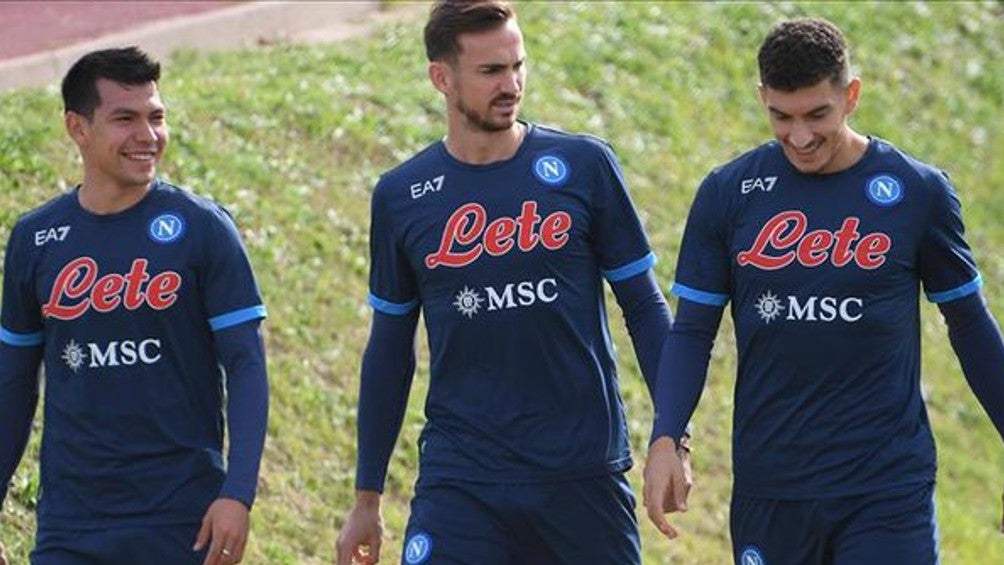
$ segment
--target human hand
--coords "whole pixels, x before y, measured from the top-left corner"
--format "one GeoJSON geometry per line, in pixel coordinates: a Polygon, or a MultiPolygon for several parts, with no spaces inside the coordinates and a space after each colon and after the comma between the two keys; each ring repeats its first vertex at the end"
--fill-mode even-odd
{"type": "Polygon", "coordinates": [[[8,565],[3,544],[0,541],[0,565],[8,565]]]}
{"type": "Polygon", "coordinates": [[[383,523],[380,507],[380,494],[372,491],[358,491],[355,505],[350,511],[340,531],[336,544],[337,565],[372,565],[378,562],[379,558],[383,531],[383,523]]]}
{"type": "Polygon", "coordinates": [[[249,509],[242,502],[227,498],[218,498],[209,507],[204,517],[193,550],[200,551],[209,543],[209,548],[203,565],[219,565],[239,563],[242,559],[249,532],[249,509]]]}
{"type": "Polygon", "coordinates": [[[673,439],[668,437],[661,437],[650,445],[643,475],[644,479],[643,500],[649,518],[658,529],[669,539],[674,539],[679,535],[677,530],[668,523],[664,514],[679,511],[684,513],[687,509],[687,498],[693,482],[689,453],[686,449],[677,446],[673,439]]]}

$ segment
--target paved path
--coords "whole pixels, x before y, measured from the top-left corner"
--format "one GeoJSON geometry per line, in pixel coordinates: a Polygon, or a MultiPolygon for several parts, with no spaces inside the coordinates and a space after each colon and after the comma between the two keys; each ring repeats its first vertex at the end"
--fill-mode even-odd
{"type": "Polygon", "coordinates": [[[161,21],[199,14],[234,6],[233,2],[217,1],[198,1],[176,2],[164,1],[142,2],[95,2],[91,1],[41,2],[14,1],[0,3],[0,60],[12,59],[45,52],[131,28],[161,21]]]}
{"type": "Polygon", "coordinates": [[[88,51],[113,46],[138,45],[156,58],[166,60],[177,49],[217,50],[237,48],[279,42],[316,42],[333,41],[367,33],[375,23],[406,17],[424,17],[429,2],[412,2],[383,9],[379,0],[335,1],[247,1],[189,0],[129,2],[103,1],[24,1],[0,2],[0,92],[11,88],[57,84],[72,62],[88,51]]]}

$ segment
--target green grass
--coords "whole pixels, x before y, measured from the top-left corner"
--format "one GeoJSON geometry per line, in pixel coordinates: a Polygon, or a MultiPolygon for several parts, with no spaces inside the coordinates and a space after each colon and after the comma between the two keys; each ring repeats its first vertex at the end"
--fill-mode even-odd
{"type": "MultiPolygon", "coordinates": [[[[324,47],[277,46],[232,54],[181,54],[167,67],[162,85],[174,137],[162,173],[229,206],[243,230],[271,314],[266,326],[272,389],[272,414],[247,563],[331,563],[337,529],[352,501],[358,365],[370,323],[366,297],[369,192],[380,173],[443,134],[443,104],[426,80],[420,18],[383,28],[372,38],[324,47]]],[[[1004,106],[1004,9],[1000,3],[582,3],[526,3],[518,6],[530,58],[526,118],[603,136],[614,144],[660,261],[656,270],[661,285],[669,284],[687,209],[699,181],[709,169],[768,137],[767,121],[756,101],[755,51],[769,26],[782,17],[814,13],[831,18],[846,30],[865,90],[853,125],[947,169],[957,185],[993,311],[1004,317],[1004,205],[998,194],[1004,184],[1002,113],[1004,106]]],[[[1004,467],[1002,443],[966,386],[936,309],[924,306],[924,383],[939,445],[938,507],[944,563],[983,564],[1004,553],[1004,542],[996,532],[1004,467]]],[[[730,481],[730,433],[735,361],[731,323],[726,319],[716,344],[708,387],[697,413],[696,480],[689,514],[675,519],[684,536],[673,543],[661,539],[642,516],[645,563],[726,563],[729,559],[727,516],[730,481]]],[[[0,93],[0,235],[4,241],[18,213],[43,202],[79,179],[76,151],[63,132],[57,91],[48,89],[0,93]]],[[[416,444],[428,376],[423,353],[401,439],[393,457],[384,508],[387,526],[383,560],[396,562],[416,467],[416,444]]],[[[38,492],[37,429],[3,510],[0,536],[17,563],[24,563],[33,541],[34,503],[38,492]]],[[[642,461],[652,412],[615,305],[612,320],[637,461],[642,461]]],[[[641,488],[639,468],[630,477],[641,488]]]]}

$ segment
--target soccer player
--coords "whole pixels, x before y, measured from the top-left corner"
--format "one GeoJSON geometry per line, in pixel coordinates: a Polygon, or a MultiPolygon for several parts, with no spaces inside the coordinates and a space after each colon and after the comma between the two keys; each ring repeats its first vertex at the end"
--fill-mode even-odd
{"type": "Polygon", "coordinates": [[[223,564],[239,562],[244,550],[266,428],[268,393],[264,350],[258,327],[266,312],[236,227],[224,208],[154,177],[168,139],[166,111],[158,89],[160,65],[132,47],[91,52],[75,63],[62,82],[66,130],[79,149],[83,165],[82,184],[19,218],[10,235],[4,263],[0,350],[0,495],[6,495],[7,485],[23,453],[39,394],[38,367],[44,362],[45,387],[38,528],[32,564],[70,565],[97,563],[164,564],[223,564]],[[222,455],[224,388],[229,449],[226,466],[222,455]]]}
{"type": "Polygon", "coordinates": [[[337,563],[374,563],[379,556],[382,530],[380,502],[389,459],[402,422],[415,366],[414,339],[420,310],[424,313],[431,353],[430,382],[419,449],[420,468],[403,550],[403,563],[505,565],[545,563],[640,564],[639,542],[633,496],[624,474],[632,462],[603,297],[603,278],[610,283],[624,314],[639,363],[651,390],[671,316],[651,270],[654,260],[612,149],[596,137],[572,134],[517,119],[527,74],[526,52],[514,12],[507,3],[446,1],[434,4],[425,31],[429,78],[446,102],[447,135],[380,178],[372,198],[370,302],[374,309],[371,333],[362,362],[358,420],[357,500],[339,534],[337,563]]]}
{"type": "Polygon", "coordinates": [[[850,75],[848,50],[840,29],[822,19],[795,19],[776,25],[759,48],[760,96],[776,138],[711,172],[700,186],[688,218],[672,292],[679,297],[677,315],[659,372],[654,431],[645,471],[645,507],[650,518],[668,538],[678,534],[665,517],[672,487],[685,480],[673,445],[697,404],[707,373],[709,354],[726,303],[731,302],[738,352],[733,445],[734,486],[730,517],[734,559],[742,564],[932,564],[939,560],[934,512],[935,448],[920,388],[919,291],[939,306],[967,381],[999,432],[1004,432],[1004,349],[999,330],[980,295],[981,279],[964,233],[959,201],[946,173],[902,152],[886,140],[857,133],[847,123],[861,96],[862,81],[850,75]]]}

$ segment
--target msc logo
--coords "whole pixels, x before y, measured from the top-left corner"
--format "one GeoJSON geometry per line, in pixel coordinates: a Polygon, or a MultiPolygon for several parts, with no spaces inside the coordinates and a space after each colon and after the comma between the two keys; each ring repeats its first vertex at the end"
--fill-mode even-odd
{"type": "Polygon", "coordinates": [[[453,303],[459,313],[470,318],[481,311],[482,307],[486,307],[489,312],[494,311],[528,307],[540,302],[545,303],[552,303],[558,298],[557,283],[555,278],[546,278],[539,281],[524,281],[507,284],[500,290],[492,286],[484,286],[484,296],[479,292],[466,286],[458,292],[453,303]]]}
{"type": "Polygon", "coordinates": [[[95,343],[88,343],[83,346],[71,339],[64,347],[61,356],[63,360],[75,374],[83,367],[94,368],[128,366],[132,366],[138,363],[149,365],[155,364],[162,358],[161,349],[161,343],[159,339],[148,338],[140,341],[129,340],[117,341],[112,341],[103,346],[95,343]]]}
{"type": "Polygon", "coordinates": [[[410,194],[413,200],[421,197],[430,192],[438,192],[442,189],[445,177],[445,175],[441,175],[423,182],[418,182],[409,186],[410,194]]]}
{"type": "Polygon", "coordinates": [[[777,180],[778,176],[768,176],[764,177],[759,177],[742,179],[741,184],[741,194],[748,194],[756,190],[764,192],[770,192],[774,186],[777,180]]]}
{"type": "Polygon", "coordinates": [[[556,156],[550,155],[543,155],[535,160],[533,167],[533,171],[536,177],[542,182],[547,185],[555,187],[563,185],[567,180],[569,176],[570,168],[564,160],[556,156]]]}
{"type": "Polygon", "coordinates": [[[766,562],[759,549],[754,546],[745,547],[739,557],[739,565],[766,565],[766,562]]]}
{"type": "Polygon", "coordinates": [[[757,315],[767,324],[782,316],[788,321],[822,322],[827,323],[839,320],[850,323],[856,322],[863,317],[863,300],[858,297],[811,296],[804,300],[800,300],[797,296],[787,296],[785,301],[768,290],[758,298],[754,305],[757,315]]]}
{"type": "Polygon", "coordinates": [[[759,297],[755,305],[756,312],[768,324],[779,316],[785,308],[780,299],[770,291],[768,291],[759,297]]]}
{"type": "Polygon", "coordinates": [[[453,303],[459,312],[469,318],[473,318],[473,315],[478,313],[484,300],[477,291],[469,288],[466,286],[457,294],[453,303]]]}
{"type": "Polygon", "coordinates": [[[66,225],[36,231],[34,234],[34,242],[37,247],[43,246],[50,241],[64,241],[70,230],[70,226],[66,225]]]}
{"type": "Polygon", "coordinates": [[[404,553],[405,560],[408,565],[417,565],[425,562],[431,554],[432,544],[431,538],[423,531],[412,536],[407,542],[405,546],[404,553]]]}

